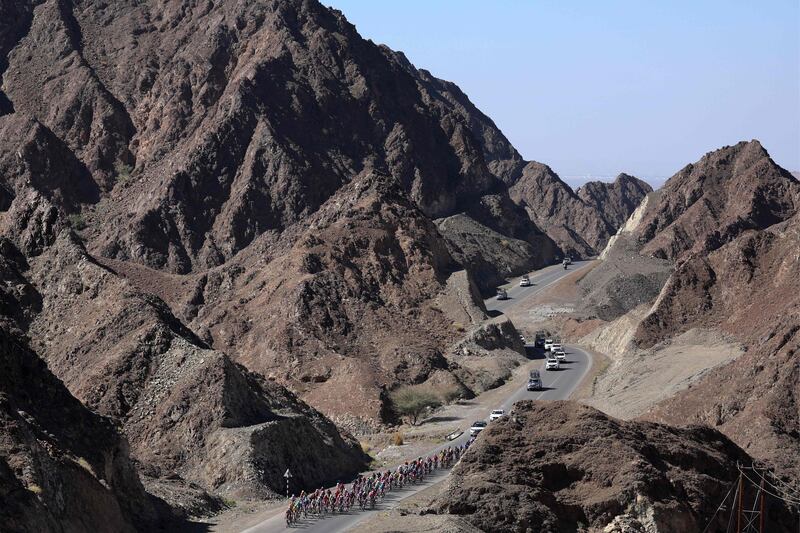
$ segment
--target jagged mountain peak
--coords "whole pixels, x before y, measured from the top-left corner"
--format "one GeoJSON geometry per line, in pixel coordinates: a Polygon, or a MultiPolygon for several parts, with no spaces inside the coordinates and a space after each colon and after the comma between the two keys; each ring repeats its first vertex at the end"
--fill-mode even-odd
{"type": "Polygon", "coordinates": [[[660,192],[658,201],[649,207],[640,225],[638,235],[641,242],[646,243],[644,252],[655,256],[674,260],[693,250],[713,250],[749,229],[763,229],[792,217],[800,203],[800,183],[774,162],[758,140],[753,140],[722,148],[705,154],[698,162],[688,165],[668,180],[660,192]]]}
{"type": "Polygon", "coordinates": [[[566,183],[547,165],[533,161],[526,164],[519,177],[509,191],[513,200],[525,206],[530,216],[559,246],[563,252],[574,257],[587,257],[597,255],[616,231],[652,189],[643,181],[630,177],[620,177],[612,184],[597,182],[589,182],[575,191],[566,183]]]}

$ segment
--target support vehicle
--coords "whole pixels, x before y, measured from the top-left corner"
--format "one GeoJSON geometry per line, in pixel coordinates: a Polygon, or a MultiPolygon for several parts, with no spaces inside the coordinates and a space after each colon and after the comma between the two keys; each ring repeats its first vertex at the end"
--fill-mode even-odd
{"type": "Polygon", "coordinates": [[[508,294],[506,290],[501,288],[497,290],[497,300],[505,300],[509,299],[508,294]]]}
{"type": "Polygon", "coordinates": [[[530,287],[531,285],[530,279],[528,275],[524,275],[521,279],[519,285],[522,287],[530,287]]]}
{"type": "Polygon", "coordinates": [[[489,416],[490,422],[494,421],[504,416],[506,412],[502,409],[496,409],[491,412],[490,417],[489,416]]]}
{"type": "Polygon", "coordinates": [[[539,370],[532,370],[529,375],[529,379],[527,385],[527,390],[530,391],[541,390],[543,387],[541,378],[539,370]]]}
{"type": "Polygon", "coordinates": [[[544,350],[547,351],[551,350],[552,344],[553,344],[553,340],[551,339],[545,339],[544,344],[544,350]]]}
{"type": "Polygon", "coordinates": [[[563,349],[559,349],[559,350],[552,352],[554,353],[557,360],[561,362],[566,360],[566,354],[564,350],[563,349]]]}
{"type": "Polygon", "coordinates": [[[545,367],[546,370],[559,370],[560,368],[560,364],[557,358],[548,358],[545,367]]]}
{"type": "Polygon", "coordinates": [[[543,348],[545,344],[545,337],[543,332],[537,332],[535,339],[535,346],[538,348],[543,348]]]}
{"type": "Polygon", "coordinates": [[[483,420],[479,420],[474,422],[470,428],[470,435],[475,436],[479,434],[487,426],[487,422],[483,420]]]}

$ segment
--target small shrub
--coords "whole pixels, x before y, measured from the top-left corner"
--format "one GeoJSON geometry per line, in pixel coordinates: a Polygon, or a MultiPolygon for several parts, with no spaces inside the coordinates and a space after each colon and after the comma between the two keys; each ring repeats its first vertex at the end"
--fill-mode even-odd
{"type": "Polygon", "coordinates": [[[82,215],[78,213],[75,213],[68,216],[68,221],[70,226],[76,231],[80,231],[86,228],[87,224],[84,219],[82,215]]]}
{"type": "Polygon", "coordinates": [[[460,333],[462,333],[466,331],[466,329],[464,325],[460,323],[454,323],[453,326],[456,331],[460,333]]]}
{"type": "Polygon", "coordinates": [[[120,161],[115,162],[114,167],[117,182],[123,184],[129,181],[133,168],[132,166],[120,161]]]}
{"type": "Polygon", "coordinates": [[[226,497],[223,497],[222,500],[223,504],[229,509],[235,508],[237,506],[237,502],[236,501],[226,497]]]}
{"type": "Polygon", "coordinates": [[[404,444],[404,437],[402,433],[400,432],[394,432],[391,439],[393,445],[398,446],[400,446],[404,444]]]}
{"type": "Polygon", "coordinates": [[[371,450],[372,452],[372,447],[365,441],[360,441],[359,443],[361,448],[364,453],[370,455],[371,450]]]}
{"type": "Polygon", "coordinates": [[[41,495],[43,491],[42,487],[36,484],[32,484],[27,487],[29,491],[37,495],[41,495]]]}
{"type": "Polygon", "coordinates": [[[500,241],[500,243],[503,247],[507,248],[510,246],[510,242],[508,240],[504,239],[500,241]]]}

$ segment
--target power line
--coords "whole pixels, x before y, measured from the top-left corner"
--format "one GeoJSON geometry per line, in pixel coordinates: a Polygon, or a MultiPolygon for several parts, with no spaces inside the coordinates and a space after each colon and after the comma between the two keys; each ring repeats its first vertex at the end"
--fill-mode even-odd
{"type": "MultiPolygon", "coordinates": [[[[767,467],[763,467],[762,470],[768,474],[771,478],[779,484],[784,487],[783,491],[787,490],[791,492],[796,497],[800,498],[800,490],[797,488],[782,480],[776,475],[767,467]]],[[[760,473],[756,464],[758,463],[754,463],[749,469],[753,470],[760,478],[764,479],[767,483],[771,485],[777,490],[782,490],[776,487],[760,473]]]]}
{"type": "MultiPolygon", "coordinates": [[[[771,492],[765,488],[764,492],[777,499],[785,502],[794,505],[800,506],[800,500],[791,497],[784,494],[777,494],[771,492]]],[[[742,470],[741,466],[739,466],[739,471],[742,476],[746,479],[754,486],[759,486],[759,484],[755,482],[742,470]]],[[[778,489],[770,484],[776,491],[780,493],[782,490],[778,489]]]]}
{"type": "MultiPolygon", "coordinates": [[[[741,487],[741,473],[739,477],[735,480],[736,491],[734,497],[732,501],[732,505],[731,509],[733,512],[733,509],[741,487]]],[[[729,520],[726,529],[726,533],[729,533],[731,529],[733,521],[734,514],[735,513],[731,512],[729,516],[729,520]]]]}
{"type": "Polygon", "coordinates": [[[711,518],[707,525],[701,533],[706,533],[706,532],[713,522],[715,518],[726,502],[728,497],[736,486],[737,480],[731,485],[729,490],[718,507],[714,514],[711,518]]]}

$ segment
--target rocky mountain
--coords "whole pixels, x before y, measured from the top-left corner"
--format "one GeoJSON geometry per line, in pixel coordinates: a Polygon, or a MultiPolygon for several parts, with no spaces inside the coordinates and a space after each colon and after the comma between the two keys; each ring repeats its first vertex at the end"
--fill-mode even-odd
{"type": "Polygon", "coordinates": [[[586,204],[594,207],[615,231],[625,223],[647,194],[652,193],[652,187],[644,181],[627,174],[622,173],[611,183],[595,181],[588,182],[580,187],[575,191],[576,195],[586,204]]]}
{"type": "MultiPolygon", "coordinates": [[[[738,478],[737,461],[749,462],[747,454],[716,430],[701,425],[680,429],[648,422],[627,422],[613,419],[594,409],[571,402],[540,402],[524,401],[515,404],[513,412],[489,426],[454,470],[447,488],[429,511],[462,517],[482,531],[596,531],[619,532],[672,531],[692,532],[725,530],[730,513],[716,513],[718,504],[738,478]]],[[[769,501],[769,531],[792,531],[796,519],[781,502],[769,501]]]]}
{"type": "Polygon", "coordinates": [[[639,241],[644,244],[643,254],[673,260],[682,259],[692,252],[708,253],[717,249],[749,230],[762,230],[791,218],[798,208],[798,183],[791,174],[775,164],[758,141],[744,142],[709,153],[694,165],[689,165],[667,181],[660,191],[658,201],[653,203],[644,214],[636,234],[639,241]]]}
{"type": "Polygon", "coordinates": [[[51,531],[126,531],[160,530],[170,519],[168,507],[146,493],[129,458],[127,441],[121,437],[110,419],[96,415],[71,396],[62,383],[53,376],[39,357],[25,346],[23,340],[4,326],[0,328],[0,504],[0,522],[4,531],[32,532],[51,531]]]}
{"type": "MultiPolygon", "coordinates": [[[[721,367],[710,364],[690,380],[691,386],[657,406],[645,416],[651,419],[679,424],[687,421],[715,426],[754,457],[772,463],[787,476],[800,473],[800,444],[796,430],[800,421],[794,405],[797,394],[796,362],[800,303],[796,274],[800,266],[800,182],[777,165],[756,140],[722,148],[709,154],[672,177],[661,190],[649,196],[643,208],[634,215],[606,252],[604,262],[581,282],[594,309],[614,310],[597,315],[606,320],[630,323],[629,351],[642,362],[690,331],[712,332],[738,343],[745,353],[721,367]]],[[[610,336],[616,322],[610,322],[607,331],[610,336]]],[[[620,364],[630,364],[629,358],[622,358],[620,364]]]]}
{"type": "Polygon", "coordinates": [[[487,317],[479,295],[504,277],[550,263],[558,252],[554,244],[509,197],[508,186],[525,164],[501,132],[457,87],[411,65],[402,54],[362,39],[341,13],[311,0],[193,4],[172,0],[133,2],[0,1],[0,276],[0,312],[79,401],[120,424],[146,489],[184,508],[210,501],[203,490],[233,498],[269,496],[282,488],[281,473],[290,466],[298,485],[308,487],[353,475],[368,462],[356,441],[328,419],[353,429],[392,419],[386,392],[402,383],[447,383],[470,395],[502,382],[523,358],[519,336],[510,323],[481,324],[487,317]]]}
{"type": "MultiPolygon", "coordinates": [[[[137,461],[147,489],[180,507],[193,506],[199,489],[234,498],[268,497],[282,491],[284,470],[291,467],[298,485],[309,487],[356,474],[369,461],[357,442],[277,383],[271,382],[233,362],[227,355],[208,346],[176,318],[166,304],[156,296],[140,291],[115,271],[92,258],[67,228],[40,254],[26,259],[10,241],[3,241],[4,257],[17,259],[4,264],[4,278],[19,288],[4,292],[3,303],[19,315],[12,326],[25,327],[55,373],[86,406],[119,422],[130,443],[131,456],[137,461]]],[[[199,505],[208,511],[209,500],[203,496],[199,505]]]]}
{"type": "MultiPolygon", "coordinates": [[[[341,13],[311,0],[244,0],[237,2],[22,0],[0,4],[0,318],[42,375],[43,398],[69,411],[45,420],[19,380],[3,385],[9,406],[6,442],[17,462],[0,467],[5,511],[46,530],[51,516],[88,530],[102,518],[122,530],[158,520],[160,510],[144,489],[188,513],[202,512],[228,498],[268,498],[283,490],[282,471],[291,468],[297,488],[310,488],[354,475],[370,461],[348,430],[370,429],[393,418],[388,392],[404,384],[447,385],[467,397],[502,383],[525,357],[518,333],[508,320],[489,321],[480,297],[505,278],[549,263],[562,254],[596,255],[649,188],[626,175],[610,185],[590,184],[574,193],[545,165],[525,162],[493,123],[455,86],[411,65],[402,54],[363,39],[341,13]],[[98,449],[91,451],[84,435],[58,436],[81,426],[98,429],[98,449]],[[86,518],[63,515],[61,495],[86,507],[86,518]],[[59,475],[66,492],[53,492],[36,480],[59,475]],[[77,472],[65,458],[75,456],[90,465],[77,472]],[[27,505],[43,512],[16,516],[27,505]],[[44,439],[29,437],[42,428],[44,439]]],[[[659,244],[660,223],[679,212],[679,204],[646,221],[653,229],[653,255],[674,261],[668,252],[694,250],[700,236],[678,232],[681,244],[659,244]]],[[[791,206],[752,214],[758,221],[785,220],[791,206]]],[[[709,197],[709,213],[722,209],[709,197]]],[[[753,199],[771,190],[752,190],[753,199]]]]}
{"type": "Polygon", "coordinates": [[[578,258],[583,258],[598,255],[611,237],[652,189],[645,182],[624,174],[618,176],[613,184],[594,182],[588,183],[575,192],[547,165],[531,161],[523,169],[521,175],[513,184],[510,190],[511,198],[526,209],[530,218],[552,238],[565,254],[578,258]]]}

